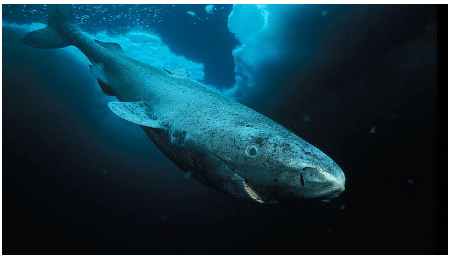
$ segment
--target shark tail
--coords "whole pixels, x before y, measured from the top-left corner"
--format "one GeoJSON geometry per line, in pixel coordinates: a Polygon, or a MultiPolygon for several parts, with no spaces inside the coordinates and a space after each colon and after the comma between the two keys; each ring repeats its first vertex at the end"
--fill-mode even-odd
{"type": "Polygon", "coordinates": [[[50,49],[61,48],[72,45],[70,41],[69,34],[75,31],[79,30],[73,23],[73,19],[71,5],[52,5],[50,11],[48,20],[48,24],[45,28],[33,31],[27,34],[22,40],[25,44],[37,48],[50,49]]]}

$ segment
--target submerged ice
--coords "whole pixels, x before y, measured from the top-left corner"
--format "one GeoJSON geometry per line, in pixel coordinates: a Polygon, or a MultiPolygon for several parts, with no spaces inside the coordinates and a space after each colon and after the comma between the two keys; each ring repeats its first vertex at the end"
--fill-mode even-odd
{"type": "Polygon", "coordinates": [[[136,31],[132,31],[123,35],[112,37],[108,36],[105,32],[102,32],[92,36],[92,37],[105,42],[115,42],[121,45],[125,53],[129,56],[143,62],[159,68],[174,69],[186,69],[190,77],[200,81],[204,80],[204,65],[187,59],[183,56],[172,53],[168,45],[164,44],[158,35],[148,32],[136,31]]]}
{"type": "MultiPolygon", "coordinates": [[[[240,44],[231,53],[234,59],[234,69],[235,73],[234,84],[227,85],[227,89],[222,89],[223,93],[233,98],[243,98],[252,94],[251,91],[260,84],[256,85],[257,79],[260,74],[260,68],[262,64],[277,62],[283,62],[291,53],[287,46],[289,39],[285,36],[288,20],[297,15],[297,11],[302,6],[250,4],[248,5],[234,5],[232,11],[228,17],[227,26],[230,32],[234,34],[240,44]]],[[[89,34],[90,37],[105,42],[114,42],[120,44],[127,55],[131,57],[159,68],[174,69],[186,69],[190,77],[204,83],[204,64],[192,61],[181,55],[174,54],[160,36],[150,31],[152,25],[151,20],[144,18],[137,9],[154,15],[148,15],[162,20],[161,15],[172,10],[163,8],[165,6],[147,6],[143,7],[137,6],[131,6],[129,12],[118,13],[108,18],[105,5],[89,6],[80,5],[79,8],[88,11],[92,9],[93,15],[77,15],[77,22],[84,23],[86,19],[92,19],[94,13],[104,16],[105,20],[100,20],[105,24],[109,21],[128,19],[139,20],[136,24],[132,23],[128,29],[124,32],[110,33],[100,29],[89,34]]],[[[223,10],[211,4],[204,7],[207,14],[212,15],[218,15],[213,11],[223,10]]],[[[39,24],[35,23],[31,25],[21,25],[23,29],[30,31],[39,24]]],[[[190,10],[186,10],[187,14],[198,18],[197,14],[190,10]]],[[[302,46],[298,46],[294,51],[299,51],[302,46]]],[[[76,54],[81,59],[85,58],[80,54],[76,54]]],[[[3,26],[11,26],[4,22],[3,26]]],[[[120,28],[116,31],[120,31],[124,28],[120,28]]],[[[71,50],[68,48],[61,51],[71,50]]]]}
{"type": "Polygon", "coordinates": [[[209,5],[205,7],[206,12],[209,14],[213,13],[213,11],[214,5],[209,5]]]}
{"type": "Polygon", "coordinates": [[[289,39],[285,37],[285,32],[288,25],[288,21],[297,14],[299,6],[281,5],[267,5],[258,4],[254,5],[234,5],[233,10],[229,16],[228,21],[228,28],[235,36],[241,44],[233,50],[233,54],[235,62],[235,71],[236,75],[233,87],[225,92],[229,96],[239,98],[251,95],[250,91],[256,86],[261,86],[255,84],[255,77],[257,77],[261,64],[269,62],[280,62],[287,58],[290,54],[286,50],[285,44],[289,39]]]}
{"type": "MultiPolygon", "coordinates": [[[[161,40],[159,36],[148,31],[130,31],[124,34],[113,36],[109,35],[104,31],[94,34],[89,34],[90,37],[105,42],[113,42],[119,44],[127,55],[133,58],[156,67],[176,70],[177,69],[185,69],[192,78],[200,81],[204,80],[204,65],[187,59],[183,56],[174,54],[166,44],[161,40]]],[[[40,23],[36,23],[19,25],[3,22],[2,26],[7,26],[16,29],[27,31],[35,30],[43,27],[46,25],[40,23]]],[[[60,51],[68,51],[68,54],[73,54],[80,59],[81,63],[85,63],[85,57],[77,51],[71,47],[60,49],[60,51]]]]}

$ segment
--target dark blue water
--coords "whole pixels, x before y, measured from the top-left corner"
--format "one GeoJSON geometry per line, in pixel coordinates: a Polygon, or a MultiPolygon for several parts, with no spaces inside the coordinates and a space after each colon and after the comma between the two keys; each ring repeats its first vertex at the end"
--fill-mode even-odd
{"type": "Polygon", "coordinates": [[[105,105],[116,98],[104,95],[89,73],[88,60],[75,48],[48,50],[30,48],[21,42],[21,37],[47,19],[47,5],[3,5],[2,61],[3,123],[3,253],[8,254],[418,254],[447,253],[447,191],[437,194],[437,189],[447,188],[447,167],[436,164],[446,161],[447,152],[437,151],[437,140],[446,141],[448,130],[437,130],[437,109],[448,107],[437,105],[437,68],[445,54],[437,56],[437,5],[327,5],[236,7],[229,5],[215,5],[209,14],[205,5],[78,5],[74,7],[75,21],[91,37],[120,43],[128,55],[159,67],[183,66],[200,81],[219,90],[280,123],[333,158],[347,175],[346,191],[329,203],[309,201],[286,205],[255,205],[239,202],[188,178],[157,149],[138,127],[116,118],[105,105]],[[236,17],[229,18],[234,9],[236,17]]]}

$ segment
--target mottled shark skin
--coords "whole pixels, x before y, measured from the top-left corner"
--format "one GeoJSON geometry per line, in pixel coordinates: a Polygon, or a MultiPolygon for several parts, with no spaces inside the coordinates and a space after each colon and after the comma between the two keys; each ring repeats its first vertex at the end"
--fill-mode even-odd
{"type": "Polygon", "coordinates": [[[23,42],[31,46],[41,48],[57,48],[73,45],[83,52],[91,62],[91,73],[98,81],[105,95],[115,95],[120,102],[111,102],[107,105],[116,116],[140,126],[153,143],[174,163],[183,171],[188,173],[199,182],[246,202],[273,203],[309,198],[329,199],[337,196],[345,189],[345,176],[341,169],[330,157],[269,118],[211,89],[192,79],[184,72],[156,68],[126,56],[118,44],[102,42],[91,39],[81,32],[71,21],[71,7],[67,5],[52,6],[47,28],[31,32],[24,37],[23,42]]]}

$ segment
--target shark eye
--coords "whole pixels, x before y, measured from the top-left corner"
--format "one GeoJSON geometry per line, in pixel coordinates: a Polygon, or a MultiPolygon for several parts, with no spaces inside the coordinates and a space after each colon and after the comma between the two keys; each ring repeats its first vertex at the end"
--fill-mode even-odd
{"type": "Polygon", "coordinates": [[[257,145],[251,145],[251,146],[247,148],[246,153],[250,156],[254,156],[258,154],[258,149],[257,145]]]}

